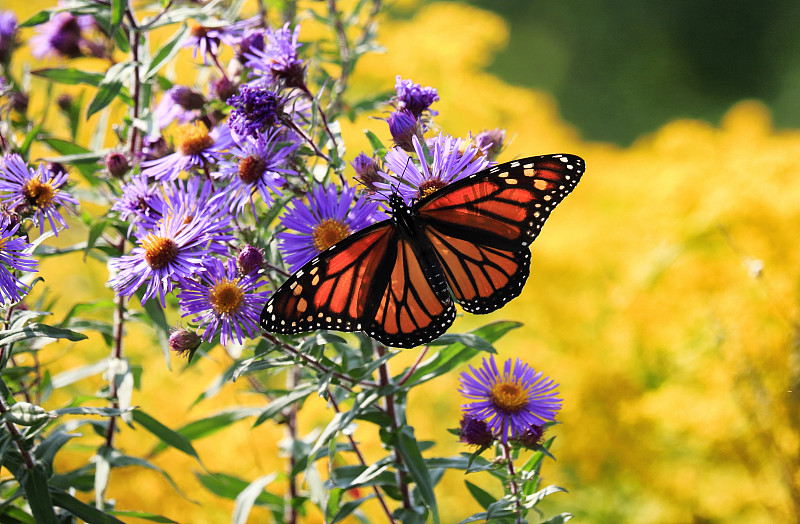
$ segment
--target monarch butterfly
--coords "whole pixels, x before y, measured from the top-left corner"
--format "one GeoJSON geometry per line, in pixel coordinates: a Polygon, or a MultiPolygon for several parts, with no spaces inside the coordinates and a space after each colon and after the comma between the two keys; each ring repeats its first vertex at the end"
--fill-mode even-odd
{"type": "Polygon", "coordinates": [[[454,300],[467,312],[483,314],[496,310],[520,294],[529,274],[531,244],[554,208],[573,190],[584,172],[585,162],[575,155],[558,154],[532,157],[494,166],[455,182],[409,205],[396,192],[388,198],[392,217],[360,230],[322,252],[299,269],[274,293],[261,312],[261,327],[268,332],[294,334],[317,329],[364,332],[376,340],[389,346],[408,348],[434,341],[449,328],[456,315],[454,300]]]}

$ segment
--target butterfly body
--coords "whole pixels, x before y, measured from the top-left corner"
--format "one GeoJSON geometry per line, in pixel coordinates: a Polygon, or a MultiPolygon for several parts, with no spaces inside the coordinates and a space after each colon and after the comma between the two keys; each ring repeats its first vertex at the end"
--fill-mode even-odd
{"type": "Polygon", "coordinates": [[[576,185],[584,171],[584,160],[572,155],[547,155],[528,158],[495,166],[455,182],[409,205],[396,193],[390,199],[391,218],[362,229],[321,253],[292,275],[270,299],[262,312],[261,325],[266,331],[291,334],[318,329],[362,331],[384,344],[399,347],[412,347],[432,341],[447,330],[456,316],[455,301],[467,312],[482,314],[496,310],[520,294],[530,271],[530,245],[555,207],[576,185]]]}

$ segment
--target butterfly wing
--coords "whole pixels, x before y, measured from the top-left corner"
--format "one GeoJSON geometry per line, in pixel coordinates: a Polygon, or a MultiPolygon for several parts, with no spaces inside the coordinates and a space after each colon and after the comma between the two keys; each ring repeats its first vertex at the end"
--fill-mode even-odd
{"type": "Polygon", "coordinates": [[[455,308],[448,296],[443,304],[426,278],[427,270],[423,268],[409,243],[401,238],[395,226],[387,220],[359,231],[317,256],[292,275],[272,296],[265,306],[261,316],[261,326],[265,331],[292,334],[318,329],[332,329],[340,331],[363,331],[384,344],[397,347],[413,347],[437,338],[451,325],[455,316],[455,308]]]}
{"type": "Polygon", "coordinates": [[[552,211],[574,188],[584,172],[585,166],[583,159],[573,155],[546,155],[519,160],[492,167],[446,187],[418,202],[416,210],[425,232],[437,255],[454,296],[466,311],[474,313],[487,313],[495,310],[519,295],[529,274],[530,262],[529,245],[536,237],[552,211]]]}

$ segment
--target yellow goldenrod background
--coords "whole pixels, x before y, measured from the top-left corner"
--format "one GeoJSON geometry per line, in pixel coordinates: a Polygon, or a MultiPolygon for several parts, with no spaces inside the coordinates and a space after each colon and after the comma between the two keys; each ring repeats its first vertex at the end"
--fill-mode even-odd
{"type": "MultiPolygon", "coordinates": [[[[582,141],[578,131],[562,121],[549,95],[507,85],[483,70],[508,37],[505,23],[495,15],[453,2],[422,5],[406,20],[382,19],[378,39],[387,53],[365,57],[351,79],[353,97],[392,89],[396,74],[439,89],[437,126],[456,137],[499,126],[515,137],[500,160],[531,155],[568,152],[583,156],[588,166],[582,182],[556,211],[533,246],[532,273],[521,297],[492,315],[460,317],[453,329],[461,332],[500,318],[525,322],[496,345],[502,359],[516,355],[559,382],[564,405],[552,450],[558,461],[544,464],[544,482],[562,486],[570,492],[549,497],[542,508],[549,514],[569,510],[579,523],[791,522],[800,514],[800,450],[798,296],[800,289],[800,132],[773,130],[768,112],[758,102],[744,101],[732,107],[718,128],[699,121],[678,120],[624,148],[582,141]]],[[[176,359],[169,370],[150,330],[128,324],[125,350],[132,363],[145,369],[132,403],[173,428],[232,406],[263,406],[263,398],[247,392],[246,379],[227,386],[215,398],[191,404],[232,361],[220,347],[187,371],[176,359]]],[[[134,467],[112,471],[109,494],[119,509],[139,509],[188,523],[229,522],[232,504],[205,491],[194,477],[204,466],[170,449],[150,458],[173,477],[187,497],[180,497],[159,473],[134,467]]],[[[194,443],[207,469],[236,475],[248,481],[285,467],[277,449],[284,430],[270,421],[253,429],[249,418],[194,443]]],[[[413,391],[407,413],[419,439],[438,443],[427,455],[450,456],[466,450],[446,430],[457,426],[460,416],[456,372],[413,391]]],[[[108,275],[103,265],[76,255],[42,262],[41,274],[57,301],[56,318],[75,302],[113,296],[103,285],[108,275]]],[[[108,352],[99,336],[85,342],[50,345],[41,357],[52,373],[102,359],[108,352]]],[[[436,490],[444,523],[455,523],[481,508],[469,500],[461,473],[449,472],[436,490]]],[[[350,160],[367,145],[364,128],[388,138],[385,123],[363,117],[354,123],[342,121],[350,160]]],[[[117,444],[126,454],[144,456],[157,444],[152,435],[123,426],[117,444]]],[[[99,437],[91,436],[68,444],[56,465],[61,468],[77,467],[93,454],[99,437]]],[[[300,413],[302,434],[328,422],[333,414],[319,399],[309,399],[300,413]]],[[[92,394],[105,383],[98,375],[51,399],[54,408],[74,394],[92,394]]],[[[382,456],[374,426],[362,426],[356,434],[368,456],[382,456]]],[[[5,4],[23,20],[49,3],[5,4]]],[[[41,103],[44,82],[32,83],[32,108],[41,103]]],[[[498,494],[491,480],[472,476],[468,479],[498,494]]],[[[250,522],[269,520],[268,512],[256,507],[250,522]]],[[[375,504],[364,506],[377,523],[384,519],[375,504]]],[[[79,241],[85,233],[72,228],[65,241],[79,241]]],[[[100,117],[94,116],[83,129],[86,137],[100,117]]],[[[410,350],[400,360],[412,362],[419,350],[410,350]]],[[[280,479],[267,490],[281,494],[280,479]]],[[[306,522],[322,522],[318,514],[309,514],[306,522]]],[[[300,37],[315,34],[310,22],[300,37]]]]}

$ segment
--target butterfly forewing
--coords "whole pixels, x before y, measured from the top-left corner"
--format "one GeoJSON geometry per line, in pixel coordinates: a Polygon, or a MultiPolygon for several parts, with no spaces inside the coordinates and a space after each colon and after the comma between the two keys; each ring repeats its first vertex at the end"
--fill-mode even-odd
{"type": "Polygon", "coordinates": [[[487,313],[495,310],[519,295],[529,274],[530,256],[529,246],[554,208],[576,186],[585,168],[581,158],[570,155],[550,155],[524,159],[497,166],[462,180],[435,193],[418,204],[417,211],[429,241],[435,250],[453,294],[466,311],[476,313],[487,313]]]}
{"type": "Polygon", "coordinates": [[[291,276],[275,293],[266,304],[261,317],[261,325],[267,331],[288,334],[298,333],[315,329],[335,329],[343,331],[362,330],[365,316],[365,310],[370,290],[388,279],[388,275],[379,269],[381,263],[392,256],[397,245],[396,232],[387,220],[358,232],[316,257],[291,276]]]}

